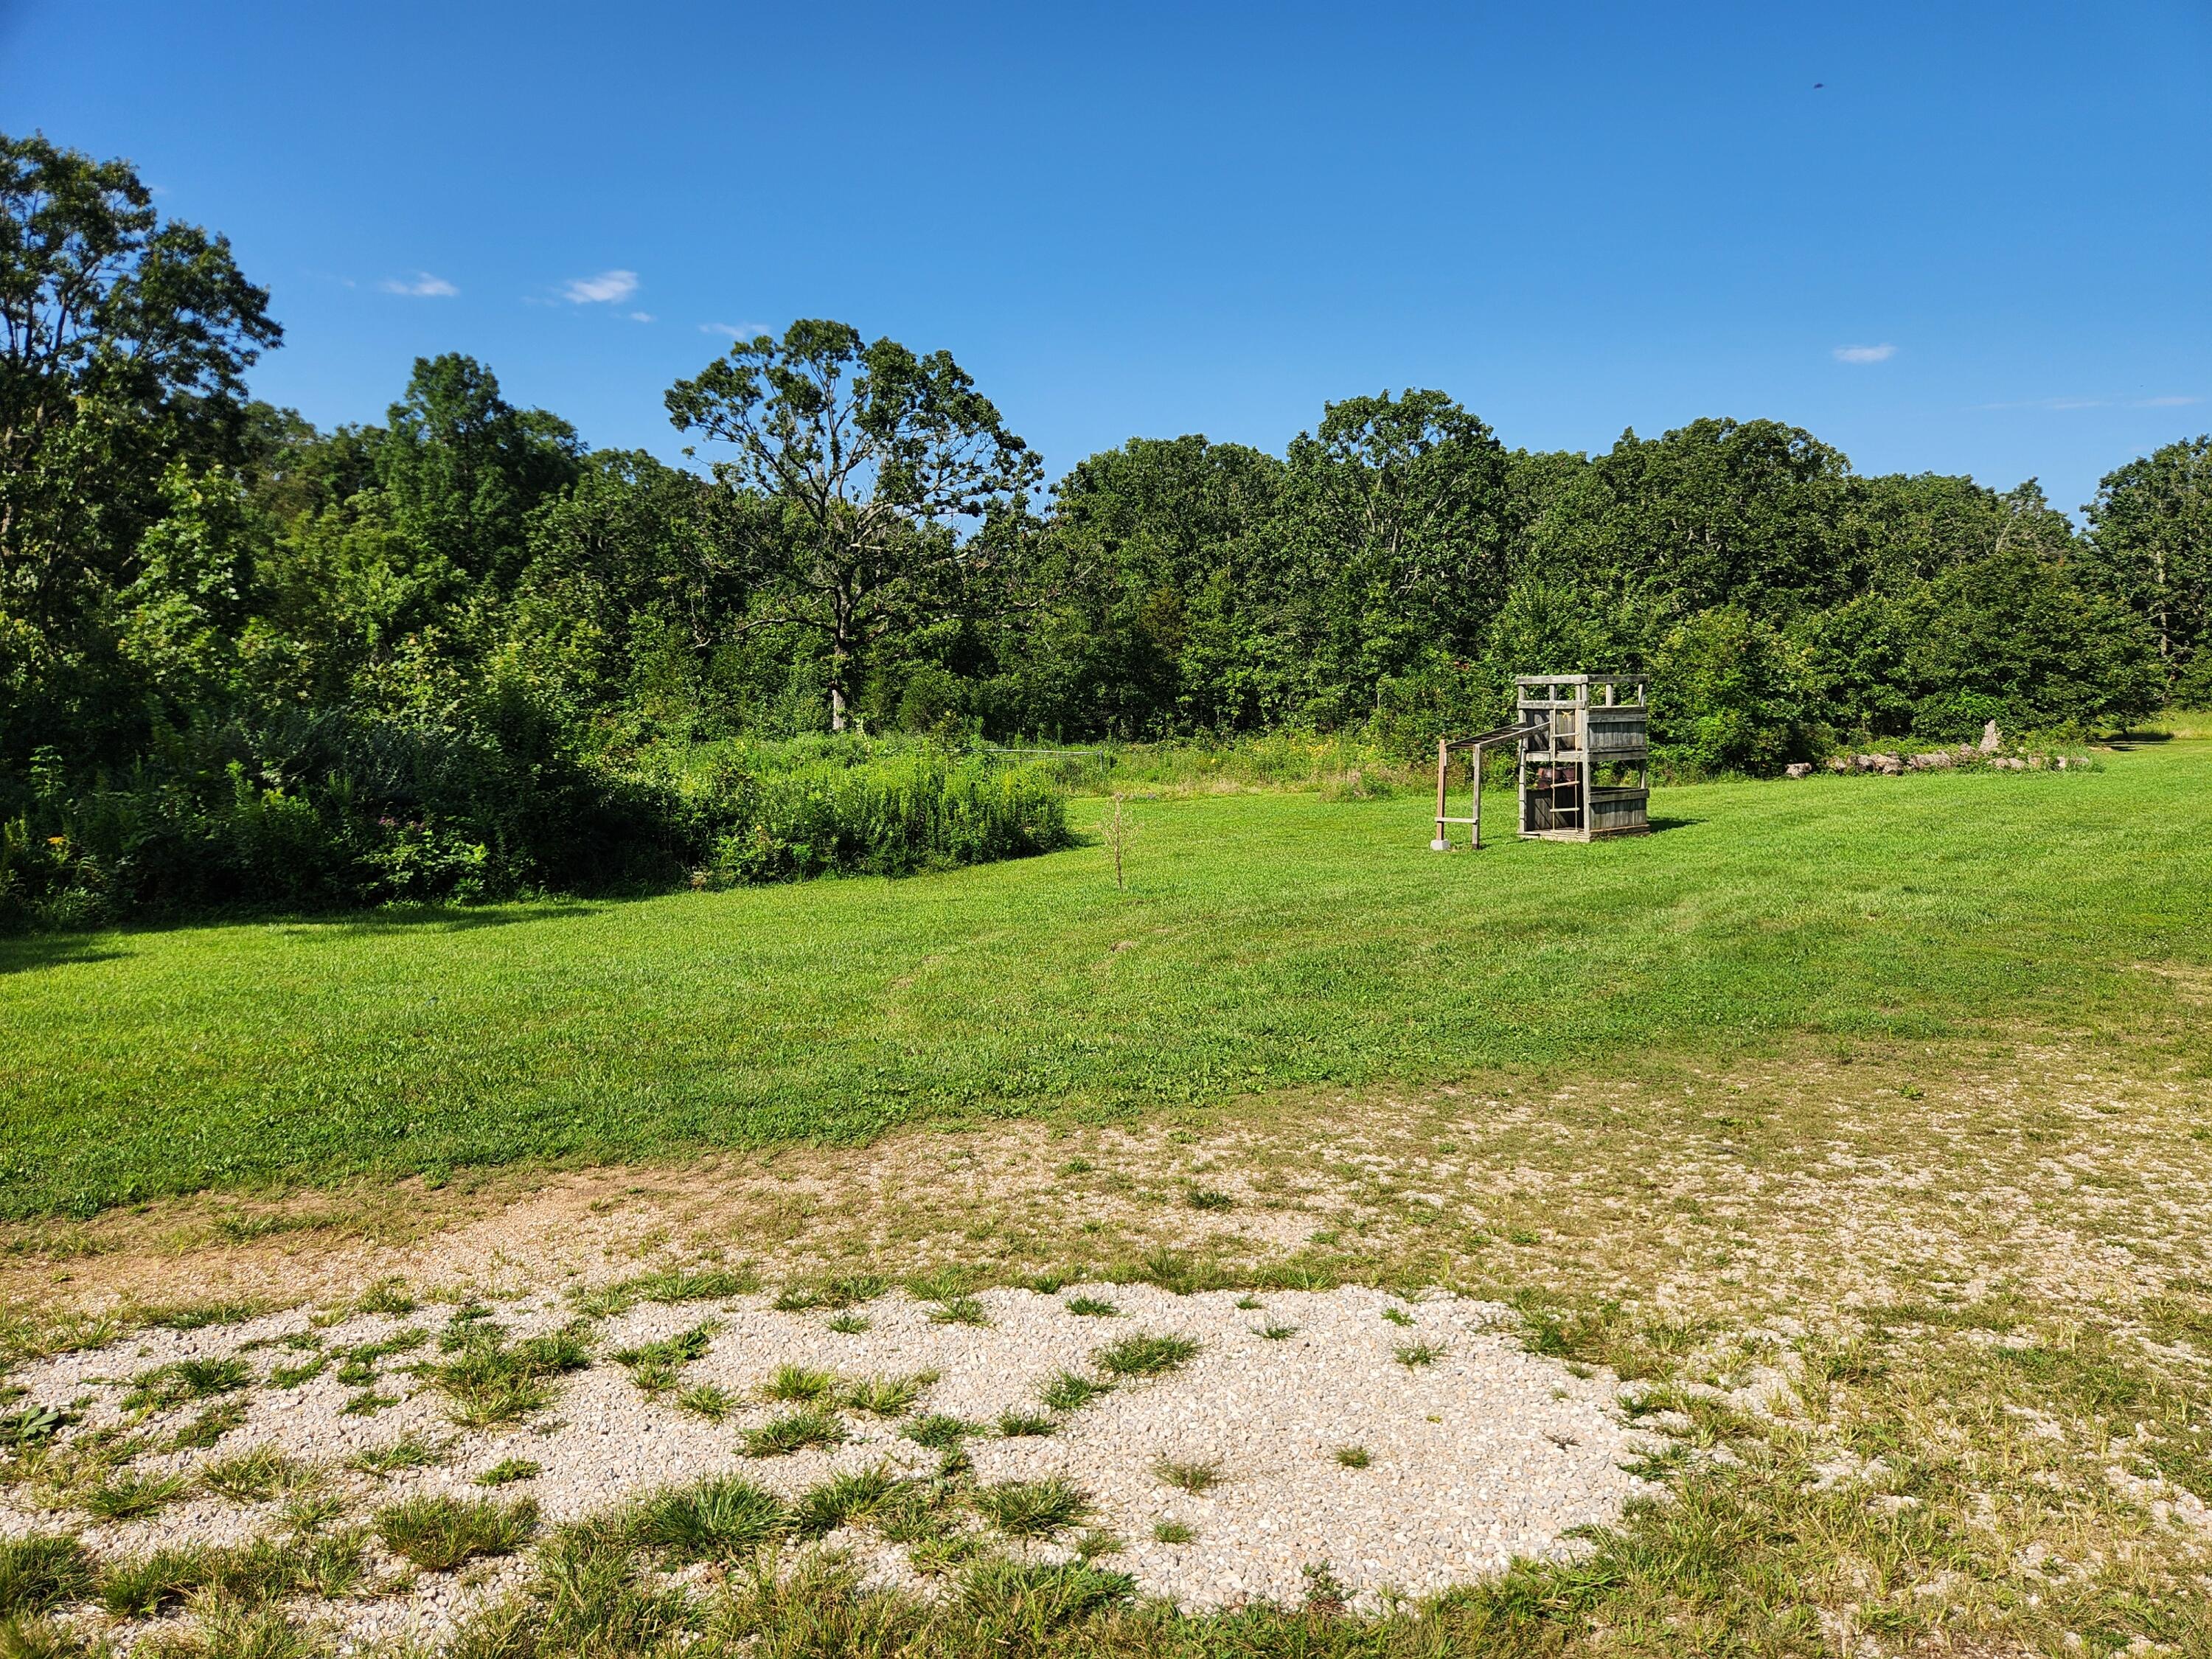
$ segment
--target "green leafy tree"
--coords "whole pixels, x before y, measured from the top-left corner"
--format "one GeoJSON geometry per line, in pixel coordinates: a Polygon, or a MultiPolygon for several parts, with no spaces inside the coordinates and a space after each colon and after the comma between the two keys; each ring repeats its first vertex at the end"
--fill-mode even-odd
{"type": "Polygon", "coordinates": [[[945,351],[922,357],[886,337],[866,344],[857,330],[837,321],[800,319],[779,340],[765,334],[737,343],[698,376],[672,386],[665,399],[674,425],[733,448],[714,469],[726,488],[772,502],[774,515],[750,521],[741,550],[758,602],[748,625],[811,629],[826,639],[832,728],[844,730],[855,691],[858,657],[877,639],[956,611],[1008,565],[1022,538],[1012,532],[1041,477],[1038,461],[945,351]]]}
{"type": "Polygon", "coordinates": [[[2083,580],[2117,599],[2147,622],[2178,700],[2194,704],[2212,701],[2212,435],[2168,444],[2105,476],[2096,500],[2085,509],[2091,526],[2081,563],[2083,580]]]}
{"type": "Polygon", "coordinates": [[[527,514],[571,483],[580,472],[580,447],[569,423],[542,410],[520,410],[505,401],[492,371],[466,356],[447,354],[416,362],[404,397],[388,411],[389,428],[374,441],[374,468],[397,527],[426,550],[445,559],[473,579],[504,588],[518,573],[526,553],[527,514]]]}
{"type": "Polygon", "coordinates": [[[1912,724],[1916,735],[1954,741],[1972,738],[1990,718],[2006,729],[2099,729],[2124,723],[2158,708],[2166,688],[2154,636],[2144,621],[2117,600],[2083,587],[2067,569],[2028,546],[2017,546],[1946,572],[1912,593],[1905,607],[1908,670],[1919,691],[1912,724]]]}
{"type": "Polygon", "coordinates": [[[1506,455],[1486,424],[1439,392],[1412,391],[1332,403],[1313,434],[1301,434],[1288,447],[1279,534],[1288,550],[1287,578],[1278,598],[1285,645],[1305,664],[1306,713],[1325,725],[1361,717],[1372,707],[1384,679],[1407,673],[1425,659],[1475,655],[1508,585],[1512,542],[1506,455]]]}
{"type": "Polygon", "coordinates": [[[1675,763],[1698,772],[1736,771],[1766,774],[1806,752],[1812,735],[1805,665],[1780,630],[1739,605],[1703,611],[1679,623],[1656,653],[1652,667],[1652,738],[1656,750],[1675,763]]]}
{"type": "Polygon", "coordinates": [[[58,744],[75,757],[123,757],[143,712],[112,636],[118,593],[134,580],[142,537],[168,505],[163,482],[173,462],[197,470],[239,459],[243,422],[242,373],[282,332],[267,314],[267,295],[240,273],[226,240],[191,225],[160,220],[147,189],[126,161],[99,161],[36,137],[0,139],[0,759],[21,759],[30,741],[58,744]]]}

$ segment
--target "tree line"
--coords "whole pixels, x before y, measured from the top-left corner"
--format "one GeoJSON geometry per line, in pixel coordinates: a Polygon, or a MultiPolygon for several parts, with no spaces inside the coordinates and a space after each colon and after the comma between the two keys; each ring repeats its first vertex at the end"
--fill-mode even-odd
{"type": "Polygon", "coordinates": [[[1765,771],[1847,742],[2112,727],[2171,702],[2212,703],[2212,440],[2179,440],[2106,475],[2079,532],[2030,481],[2004,493],[1943,474],[1860,476],[1836,448],[1781,422],[1710,419],[1590,455],[1509,449],[1479,416],[1439,391],[1385,392],[1334,402],[1279,455],[1198,436],[1137,440],[1079,462],[1056,483],[957,362],[818,319],[740,343],[665,395],[700,469],[586,446],[565,419],[509,403],[489,368],[459,354],[419,360],[382,423],[324,430],[246,395],[245,373],[283,334],[222,236],[161,217],[133,170],[32,138],[0,141],[0,754],[1,890],[45,859],[101,869],[109,902],[265,896],[267,867],[343,857],[376,878],[312,890],[339,898],[656,879],[691,853],[661,757],[688,744],[841,732],[1053,739],[1221,738],[1289,727],[1358,732],[1411,757],[1440,734],[1498,720],[1516,672],[1617,667],[1651,676],[1660,757],[1680,772],[1765,771]],[[246,843],[257,849],[230,878],[207,874],[246,843]]]}

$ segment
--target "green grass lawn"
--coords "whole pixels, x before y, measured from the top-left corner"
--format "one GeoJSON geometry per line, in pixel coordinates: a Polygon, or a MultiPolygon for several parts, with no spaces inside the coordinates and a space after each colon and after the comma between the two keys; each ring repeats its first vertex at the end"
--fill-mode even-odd
{"type": "MultiPolygon", "coordinates": [[[[1695,1056],[1827,1042],[2019,1030],[2130,1036],[2201,1069],[2212,1045],[2190,1030],[2182,979],[2142,965],[2212,965],[2212,743],[2179,738],[2109,756],[2100,771],[1719,784],[1660,791],[1655,836],[1589,846],[1504,842],[1475,856],[1431,854],[1424,798],[1330,805],[1310,794],[1224,794],[1137,803],[1127,892],[1117,892],[1099,847],[927,878],[314,921],[285,921],[0,940],[0,1214],[23,1217],[194,1189],[544,1158],[641,1158],[799,1138],[854,1139],[926,1115],[1131,1110],[1292,1085],[1402,1081],[1571,1064],[1607,1073],[1657,1053],[1695,1056]]],[[[1078,801],[1070,821],[1088,829],[1097,805],[1078,801]]]]}

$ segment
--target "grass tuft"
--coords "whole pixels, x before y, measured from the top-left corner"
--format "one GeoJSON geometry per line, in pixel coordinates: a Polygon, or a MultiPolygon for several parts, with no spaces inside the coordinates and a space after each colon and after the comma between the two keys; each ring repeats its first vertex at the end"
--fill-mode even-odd
{"type": "Polygon", "coordinates": [[[310,1488],[322,1478],[318,1467],[290,1458],[273,1445],[261,1445],[207,1466],[198,1477],[204,1490],[240,1503],[258,1502],[310,1488]]]}
{"type": "Polygon", "coordinates": [[[678,1384],[684,1367],[705,1356],[719,1325],[710,1319],[676,1336],[621,1350],[612,1357],[629,1370],[636,1386],[649,1395],[667,1392],[678,1384]]]}
{"type": "Polygon", "coordinates": [[[1364,1469],[1370,1466],[1371,1459],[1368,1449],[1363,1446],[1355,1444],[1337,1448],[1334,1454],[1334,1459],[1339,1465],[1349,1469],[1364,1469]]]}
{"type": "Polygon", "coordinates": [[[928,1449],[947,1452],[957,1449],[964,1438],[976,1432],[974,1425],[957,1417],[943,1413],[931,1413],[909,1423],[902,1432],[907,1439],[928,1449]]]}
{"type": "Polygon", "coordinates": [[[1163,1483],[1194,1496],[1203,1495],[1221,1483],[1222,1473],[1218,1465],[1209,1462],[1185,1462],[1163,1458],[1153,1463],[1152,1473],[1163,1483]]]}
{"type": "Polygon", "coordinates": [[[91,1559],[76,1537],[56,1534],[33,1534],[0,1540],[0,1620],[39,1614],[62,1604],[83,1599],[92,1593],[95,1578],[91,1559]]]}
{"type": "Polygon", "coordinates": [[[127,1471],[113,1473],[84,1492],[81,1501],[85,1510],[97,1519],[112,1522],[131,1521],[154,1515],[184,1496],[188,1482],[181,1473],[142,1476],[127,1471]]]}
{"type": "Polygon", "coordinates": [[[221,1359],[190,1359],[160,1366],[137,1375],[121,1402],[125,1410],[137,1413],[161,1410],[246,1388],[253,1380],[252,1370],[244,1360],[234,1358],[221,1359]]]}
{"type": "Polygon", "coordinates": [[[1444,1348],[1425,1340],[1398,1346],[1394,1351],[1395,1360],[1410,1370],[1431,1365],[1443,1354],[1444,1348]]]}
{"type": "Polygon", "coordinates": [[[729,1560],[779,1536],[791,1527],[791,1515],[781,1500],[759,1486],[734,1476],[723,1476],[653,1495],[639,1505],[627,1522],[627,1534],[640,1546],[654,1552],[665,1565],[673,1566],[706,1560],[729,1560]]]}
{"type": "Polygon", "coordinates": [[[833,1400],[838,1392],[838,1381],[832,1372],[787,1363],[780,1366],[761,1389],[763,1398],[780,1402],[824,1403],[833,1400]]]}
{"type": "Polygon", "coordinates": [[[445,1462],[446,1449],[410,1433],[383,1447],[367,1449],[347,1460],[345,1467],[352,1471],[385,1477],[414,1468],[431,1467],[445,1462]]]}
{"type": "Polygon", "coordinates": [[[1185,1524],[1170,1521],[1164,1521],[1155,1524],[1151,1534],[1155,1542],[1175,1545],[1187,1544],[1194,1541],[1196,1535],[1193,1529],[1185,1524]]]}
{"type": "Polygon", "coordinates": [[[1042,1385],[1039,1391],[1040,1401],[1051,1411],[1073,1413],[1113,1389],[1113,1383],[1095,1379],[1072,1370],[1064,1370],[1042,1385]]]}
{"type": "Polygon", "coordinates": [[[696,1267],[666,1269],[571,1293],[570,1303],[584,1317],[598,1319],[611,1317],[642,1303],[675,1304],[699,1301],[725,1300],[754,1293],[761,1287],[758,1274],[749,1268],[731,1269],[696,1267]]]}
{"type": "Polygon", "coordinates": [[[844,1525],[870,1518],[884,1510],[899,1485],[885,1466],[878,1467],[839,1476],[804,1493],[793,1511],[793,1529],[801,1537],[818,1539],[844,1525]]]}
{"type": "Polygon", "coordinates": [[[1055,1433],[1059,1425],[1052,1417],[1009,1408],[1001,1412],[996,1420],[997,1431],[1004,1437],[1030,1437],[1048,1436],[1055,1433]]]}
{"type": "Polygon", "coordinates": [[[447,1571],[474,1558],[509,1555],[530,1540],[538,1528],[538,1509],[534,1500],[463,1499],[444,1495],[424,1495],[404,1499],[377,1511],[375,1528],[386,1548],[427,1571],[447,1571]]]}
{"type": "Polygon", "coordinates": [[[678,1395],[676,1402],[680,1409],[714,1423],[722,1422],[739,1407],[740,1401],[732,1392],[716,1384],[704,1383],[686,1388],[678,1395]]]}
{"type": "Polygon", "coordinates": [[[1119,1316],[1119,1310],[1111,1301],[1099,1297],[1086,1296],[1077,1296],[1069,1298],[1065,1304],[1067,1311],[1077,1316],[1097,1317],[1114,1317],[1119,1316]]]}
{"type": "Polygon", "coordinates": [[[1007,1536],[1020,1539],[1047,1537],[1081,1522],[1092,1511],[1092,1502],[1085,1492],[1059,1476],[1033,1480],[1010,1480],[978,1487],[969,1500],[979,1515],[1007,1536]]]}
{"type": "Polygon", "coordinates": [[[477,1318],[456,1316],[440,1345],[452,1357],[418,1367],[418,1374],[427,1384],[449,1396],[453,1419],[465,1426],[481,1428],[520,1420],[550,1402],[556,1380],[587,1366],[592,1354],[585,1332],[575,1327],[508,1344],[497,1327],[477,1318]]]}
{"type": "Polygon", "coordinates": [[[848,1408],[881,1418],[893,1418],[903,1415],[915,1406],[923,1392],[939,1379],[936,1371],[926,1371],[899,1377],[866,1379],[846,1387],[841,1402],[848,1408]]]}
{"type": "Polygon", "coordinates": [[[1101,1370],[1115,1377],[1154,1377],[1172,1372],[1188,1362],[1200,1350],[1199,1342],[1178,1334],[1140,1334],[1124,1338],[1097,1351],[1093,1358],[1101,1370]]]}
{"type": "Polygon", "coordinates": [[[776,1310],[784,1312],[842,1311],[880,1297],[889,1287],[889,1280],[871,1275],[848,1275],[791,1281],[781,1289],[773,1304],[776,1310]]]}
{"type": "Polygon", "coordinates": [[[491,1488],[536,1479],[544,1473],[544,1465],[536,1460],[510,1456],[499,1461],[478,1474],[473,1483],[481,1487],[491,1488]]]}
{"type": "Polygon", "coordinates": [[[811,1448],[835,1446],[844,1443],[848,1433],[835,1415],[816,1407],[785,1414],[760,1427],[744,1432],[742,1447],[747,1457],[760,1458],[789,1455],[811,1448]]]}

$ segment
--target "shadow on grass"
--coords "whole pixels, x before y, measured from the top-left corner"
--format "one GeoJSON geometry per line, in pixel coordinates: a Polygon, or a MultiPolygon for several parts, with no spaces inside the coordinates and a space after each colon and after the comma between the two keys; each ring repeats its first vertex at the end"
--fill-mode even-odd
{"type": "Polygon", "coordinates": [[[0,936],[0,975],[116,959],[126,953],[107,943],[106,936],[76,933],[31,934],[0,936]]]}
{"type": "Polygon", "coordinates": [[[1653,816],[1649,820],[1650,831],[1655,835],[1698,825],[1707,822],[1704,818],[1672,816],[1653,816]]]}
{"type": "Polygon", "coordinates": [[[131,938],[193,929],[282,928],[305,939],[343,940],[392,933],[433,932],[454,933],[538,922],[570,920],[598,912],[607,902],[569,900],[526,904],[502,904],[477,907],[416,905],[364,911],[229,913],[134,922],[90,932],[35,933],[0,936],[0,975],[118,959],[128,954],[131,938]]]}

